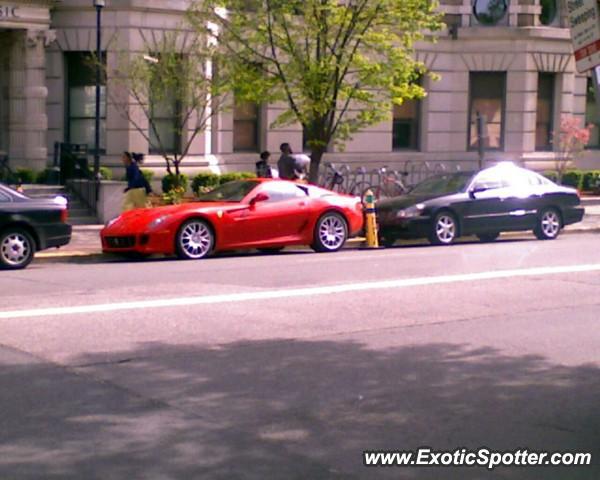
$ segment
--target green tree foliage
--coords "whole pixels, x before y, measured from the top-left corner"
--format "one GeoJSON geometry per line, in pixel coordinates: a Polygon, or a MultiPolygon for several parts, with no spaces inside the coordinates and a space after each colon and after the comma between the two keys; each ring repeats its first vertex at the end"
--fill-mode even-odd
{"type": "Polygon", "coordinates": [[[109,89],[110,100],[122,116],[147,140],[151,150],[158,152],[165,160],[168,174],[180,178],[180,164],[189,153],[190,148],[197,136],[207,128],[210,118],[218,113],[226,100],[230,85],[227,74],[214,79],[213,72],[214,65],[218,60],[218,54],[213,42],[206,35],[189,31],[164,31],[148,33],[139,30],[143,41],[142,51],[138,53],[123,51],[117,55],[116,66],[107,72],[114,88],[109,89]],[[161,116],[170,120],[159,125],[161,116]],[[176,146],[172,147],[174,137],[176,146]]]}
{"type": "Polygon", "coordinates": [[[415,60],[414,51],[415,42],[433,40],[433,32],[441,28],[440,15],[436,13],[437,3],[431,0],[204,0],[193,3],[188,16],[198,32],[210,31],[217,37],[219,50],[229,58],[228,63],[234,71],[236,97],[259,103],[283,101],[288,107],[271,126],[287,125],[298,122],[303,126],[311,152],[311,181],[316,179],[321,156],[332,142],[342,147],[353,133],[389,118],[394,104],[426,95],[418,81],[427,70],[423,64],[415,60]]]}

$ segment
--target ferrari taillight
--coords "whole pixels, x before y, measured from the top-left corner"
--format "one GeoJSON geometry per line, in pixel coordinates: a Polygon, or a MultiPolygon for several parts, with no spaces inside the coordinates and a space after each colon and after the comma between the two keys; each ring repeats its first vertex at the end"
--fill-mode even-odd
{"type": "Polygon", "coordinates": [[[68,211],[65,207],[64,209],[62,209],[61,208],[60,219],[62,223],[67,223],[68,217],[68,211]]]}

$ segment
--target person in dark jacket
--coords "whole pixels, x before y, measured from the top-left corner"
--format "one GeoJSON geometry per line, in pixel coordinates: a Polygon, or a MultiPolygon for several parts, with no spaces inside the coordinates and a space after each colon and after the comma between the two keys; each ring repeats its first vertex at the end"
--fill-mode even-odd
{"type": "Polygon", "coordinates": [[[268,162],[271,155],[269,151],[263,151],[260,155],[260,160],[256,164],[256,176],[259,178],[272,178],[273,174],[272,170],[268,162]]]}
{"type": "Polygon", "coordinates": [[[289,143],[282,143],[280,147],[281,155],[278,161],[277,165],[279,173],[279,178],[293,180],[297,178],[296,169],[296,161],[289,143]]]}
{"type": "Polygon", "coordinates": [[[131,152],[124,151],[121,158],[126,170],[127,187],[125,190],[125,196],[123,202],[122,211],[125,211],[137,208],[144,208],[148,206],[147,194],[149,189],[149,185],[141,171],[138,164],[143,161],[143,155],[131,152]]]}

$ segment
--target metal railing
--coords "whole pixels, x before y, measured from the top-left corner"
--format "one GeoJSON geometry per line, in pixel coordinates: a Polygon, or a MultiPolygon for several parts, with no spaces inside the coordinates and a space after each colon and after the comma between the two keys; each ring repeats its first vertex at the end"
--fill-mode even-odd
{"type": "Polygon", "coordinates": [[[97,209],[99,186],[99,179],[95,178],[93,171],[90,170],[88,159],[88,149],[86,144],[73,144],[56,142],[54,148],[54,166],[60,168],[60,183],[63,184],[89,208],[95,213],[97,213],[97,209]]]}
{"type": "Polygon", "coordinates": [[[341,193],[363,196],[366,190],[371,189],[377,199],[391,197],[406,193],[416,184],[432,176],[449,171],[460,171],[460,164],[450,169],[443,163],[418,162],[409,160],[403,163],[400,169],[393,169],[384,167],[368,170],[364,167],[358,167],[353,170],[350,166],[345,164],[337,165],[326,161],[321,167],[318,184],[323,187],[341,193]]]}

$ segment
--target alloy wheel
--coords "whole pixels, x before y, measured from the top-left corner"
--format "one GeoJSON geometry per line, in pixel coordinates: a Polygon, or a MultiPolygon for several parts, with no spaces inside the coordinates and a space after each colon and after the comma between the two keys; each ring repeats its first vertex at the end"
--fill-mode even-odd
{"type": "Polygon", "coordinates": [[[342,219],[336,215],[329,215],[323,219],[319,227],[319,238],[324,246],[329,250],[336,250],[342,246],[346,239],[346,228],[342,219]]]}
{"type": "Polygon", "coordinates": [[[450,244],[455,239],[456,235],[456,223],[454,219],[451,215],[447,214],[441,214],[437,219],[435,226],[435,235],[437,240],[441,243],[446,244],[450,244]]]}
{"type": "Polygon", "coordinates": [[[557,235],[560,228],[560,221],[556,212],[552,210],[546,212],[543,216],[541,221],[542,231],[549,237],[553,237],[557,235]]]}
{"type": "Polygon", "coordinates": [[[213,235],[209,227],[205,222],[198,220],[192,220],[184,225],[181,230],[179,236],[179,249],[182,256],[191,259],[199,259],[205,257],[211,250],[213,246],[213,235]]]}
{"type": "Polygon", "coordinates": [[[4,237],[0,246],[0,254],[2,258],[2,262],[9,267],[17,268],[26,265],[29,261],[33,253],[30,239],[24,234],[20,232],[12,232],[5,236],[4,237]]]}

